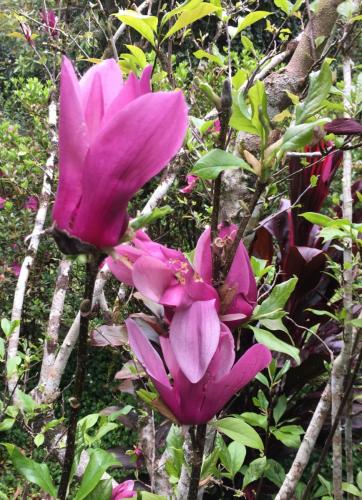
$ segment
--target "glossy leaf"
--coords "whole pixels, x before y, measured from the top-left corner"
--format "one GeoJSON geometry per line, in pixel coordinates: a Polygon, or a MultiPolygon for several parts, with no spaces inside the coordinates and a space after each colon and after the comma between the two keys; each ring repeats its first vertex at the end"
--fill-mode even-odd
{"type": "Polygon", "coordinates": [[[222,171],[226,170],[242,168],[247,170],[252,171],[251,167],[242,159],[228,152],[218,149],[213,149],[197,161],[191,173],[203,179],[215,179],[222,171]]]}
{"type": "Polygon", "coordinates": [[[212,425],[216,426],[217,430],[231,438],[233,440],[245,446],[261,450],[263,450],[264,446],[262,441],[258,433],[249,425],[239,418],[231,417],[227,417],[212,423],[212,425]]]}
{"type": "Polygon", "coordinates": [[[280,148],[278,152],[278,156],[281,157],[285,153],[289,151],[295,151],[302,148],[311,142],[313,137],[314,133],[316,127],[321,127],[330,120],[326,119],[321,119],[310,123],[295,125],[290,126],[285,133],[282,139],[282,143],[280,148]]]}
{"type": "Polygon", "coordinates": [[[193,23],[198,20],[219,10],[219,8],[208,3],[202,2],[191,10],[185,10],[181,13],[176,22],[170,29],[165,36],[164,40],[168,38],[174,34],[178,31],[193,23]]]}
{"type": "Polygon", "coordinates": [[[78,491],[76,495],[74,500],[82,500],[88,496],[95,488],[106,470],[111,466],[120,465],[120,462],[111,454],[101,449],[94,449],[90,451],[90,459],[87,466],[85,471],[78,491]]]}
{"type": "Polygon", "coordinates": [[[267,17],[273,13],[266,11],[255,11],[250,13],[243,18],[239,18],[238,26],[236,31],[233,36],[234,37],[241,32],[241,31],[255,23],[267,17]]]}
{"type": "Polygon", "coordinates": [[[40,487],[44,491],[53,497],[56,497],[57,491],[53,483],[48,467],[45,463],[39,463],[23,455],[17,447],[8,443],[2,443],[6,448],[10,458],[14,466],[19,473],[24,476],[27,481],[40,487]]]}
{"type": "Polygon", "coordinates": [[[249,467],[248,468],[245,473],[242,488],[245,489],[247,485],[259,479],[263,474],[267,464],[266,460],[267,460],[265,456],[261,458],[258,458],[250,463],[249,467]]]}
{"type": "Polygon", "coordinates": [[[277,319],[276,313],[281,312],[295,288],[297,283],[297,278],[290,278],[290,279],[282,283],[275,286],[272,290],[270,296],[254,309],[253,319],[260,319],[261,317],[265,317],[273,319],[277,319]]]}
{"type": "Polygon", "coordinates": [[[306,99],[301,103],[296,106],[296,125],[303,123],[318,112],[323,102],[328,96],[332,83],[332,73],[328,63],[324,61],[320,70],[320,71],[312,73],[310,76],[310,81],[308,93],[306,99]]]}
{"type": "Polygon", "coordinates": [[[137,217],[131,221],[130,226],[135,230],[143,228],[157,221],[162,219],[173,212],[173,210],[170,206],[166,205],[162,207],[156,207],[150,214],[146,215],[141,215],[137,217]]]}
{"type": "Polygon", "coordinates": [[[155,35],[157,28],[158,21],[157,17],[153,16],[149,16],[140,14],[132,10],[123,10],[113,15],[125,24],[135,29],[139,33],[155,47],[155,35]]]}
{"type": "Polygon", "coordinates": [[[249,326],[252,330],[254,334],[255,338],[257,342],[266,346],[271,350],[289,355],[300,365],[299,349],[281,340],[275,336],[270,332],[266,330],[256,327],[249,326]]]}
{"type": "Polygon", "coordinates": [[[110,500],[112,496],[112,478],[105,480],[101,480],[91,493],[85,497],[85,500],[110,500]]]}

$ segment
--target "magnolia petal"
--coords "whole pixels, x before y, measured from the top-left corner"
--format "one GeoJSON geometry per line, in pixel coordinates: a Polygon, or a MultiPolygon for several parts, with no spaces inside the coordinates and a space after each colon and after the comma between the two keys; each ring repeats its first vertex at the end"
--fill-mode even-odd
{"type": "Polygon", "coordinates": [[[199,301],[192,303],[189,307],[177,309],[173,317],[170,328],[170,339],[173,352],[180,367],[184,374],[192,383],[196,383],[203,377],[218,346],[220,335],[220,323],[217,312],[215,308],[215,300],[208,301],[199,301]]]}
{"type": "Polygon", "coordinates": [[[98,247],[116,246],[125,228],[124,220],[119,216],[125,211],[128,201],[144,184],[161,170],[175,154],[182,144],[187,126],[187,109],[182,92],[160,92],[144,95],[133,101],[118,112],[101,130],[91,147],[86,160],[87,175],[83,176],[82,190],[83,194],[74,223],[73,234],[82,240],[93,244],[98,247]],[[103,234],[98,234],[97,228],[101,228],[103,234]]]}
{"type": "Polygon", "coordinates": [[[108,121],[123,108],[128,104],[139,97],[143,95],[151,92],[150,79],[150,75],[152,72],[152,66],[148,66],[144,71],[139,81],[133,72],[131,72],[127,80],[118,95],[113,101],[109,107],[105,116],[104,121],[108,121]]]}
{"type": "Polygon", "coordinates": [[[207,283],[211,284],[212,280],[212,265],[211,242],[211,230],[208,226],[203,232],[199,238],[196,246],[194,260],[194,268],[197,273],[199,273],[203,280],[207,283]]]}
{"type": "Polygon", "coordinates": [[[237,392],[240,390],[254,378],[256,374],[268,366],[272,359],[271,354],[268,348],[261,344],[256,344],[246,351],[246,352],[236,363],[228,374],[219,381],[220,404],[220,408],[237,392]]]}
{"type": "Polygon", "coordinates": [[[130,286],[134,286],[133,277],[133,266],[138,258],[144,255],[143,252],[135,248],[130,245],[119,245],[113,249],[112,255],[106,259],[106,263],[107,263],[113,275],[121,282],[126,284],[130,286]]]}
{"type": "Polygon", "coordinates": [[[173,284],[174,276],[172,272],[166,264],[155,258],[148,256],[143,256],[138,259],[135,264],[133,270],[133,282],[135,287],[146,297],[158,303],[168,287],[173,284]]]}
{"type": "Polygon", "coordinates": [[[136,322],[130,318],[125,321],[127,327],[129,342],[132,350],[151,378],[166,387],[171,388],[171,386],[167,376],[163,362],[158,354],[149,341],[143,334],[136,322]]]}
{"type": "Polygon", "coordinates": [[[94,80],[97,76],[100,79],[105,109],[107,109],[110,104],[118,95],[123,84],[121,71],[119,66],[113,58],[111,58],[92,66],[83,76],[80,81],[80,85],[82,97],[82,101],[85,108],[88,105],[89,97],[91,93],[94,80]]]}
{"type": "Polygon", "coordinates": [[[63,57],[61,72],[60,93],[59,136],[59,170],[60,168],[58,189],[53,210],[53,218],[59,228],[70,232],[72,215],[78,204],[81,196],[81,183],[85,158],[88,150],[89,145],[86,126],[81,101],[80,91],[78,81],[71,63],[66,57],[63,57]]]}
{"type": "Polygon", "coordinates": [[[92,81],[87,102],[84,106],[84,111],[89,137],[90,143],[99,131],[104,113],[104,106],[105,106],[101,79],[99,73],[96,73],[92,81]]]}

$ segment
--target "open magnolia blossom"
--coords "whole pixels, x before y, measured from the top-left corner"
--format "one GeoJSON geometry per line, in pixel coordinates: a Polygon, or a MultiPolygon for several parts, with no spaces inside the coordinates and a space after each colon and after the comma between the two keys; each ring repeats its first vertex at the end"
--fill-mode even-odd
{"type": "Polygon", "coordinates": [[[167,374],[162,359],[133,319],[126,320],[130,345],[136,356],[152,380],[162,400],[181,424],[189,425],[202,424],[212,419],[236,393],[254,378],[257,373],[269,365],[271,358],[270,351],[263,345],[257,344],[248,349],[235,364],[235,356],[234,339],[228,327],[220,322],[215,307],[215,300],[195,301],[189,308],[177,308],[170,325],[169,337],[160,337],[160,341],[163,357],[171,378],[167,374]]]}
{"type": "MultiPolygon", "coordinates": [[[[214,300],[216,309],[220,315],[220,319],[230,326],[236,326],[250,317],[256,304],[257,294],[256,282],[252,271],[248,254],[242,242],[240,243],[231,268],[219,292],[212,286],[212,265],[210,228],[207,228],[200,237],[196,246],[193,266],[182,252],[164,246],[154,242],[142,231],[138,230],[131,244],[123,244],[116,247],[112,257],[107,258],[107,263],[115,277],[127,285],[136,287],[146,297],[165,306],[168,317],[172,315],[175,307],[188,307],[196,301],[205,301],[214,300]]],[[[236,234],[236,225],[221,226],[219,230],[218,244],[221,250],[231,243],[236,234]]]]}
{"type": "Polygon", "coordinates": [[[160,172],[181,147],[187,128],[187,108],[182,92],[151,92],[150,80],[152,70],[151,65],[145,69],[139,80],[132,73],[124,84],[119,67],[114,59],[109,59],[90,68],[79,81],[69,60],[64,57],[61,71],[59,131],[59,160],[60,166],[59,183],[53,213],[55,228],[72,237],[99,248],[111,247],[118,244],[128,225],[127,205],[132,196],[148,181],[160,172]]]}
{"type": "Polygon", "coordinates": [[[111,498],[110,500],[121,500],[127,498],[131,498],[135,496],[136,495],[136,491],[134,489],[134,481],[132,480],[126,480],[121,483],[114,488],[113,487],[111,498]]]}

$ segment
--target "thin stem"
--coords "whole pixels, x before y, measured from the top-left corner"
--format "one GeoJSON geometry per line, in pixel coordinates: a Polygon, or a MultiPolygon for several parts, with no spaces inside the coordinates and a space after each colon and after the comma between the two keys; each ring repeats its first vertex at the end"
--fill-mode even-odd
{"type": "Polygon", "coordinates": [[[98,268],[98,260],[95,256],[91,256],[86,268],[86,279],[83,299],[80,309],[81,313],[77,353],[77,364],[74,383],[74,392],[70,402],[71,408],[67,436],[66,448],[61,479],[58,492],[58,499],[65,500],[75,453],[75,444],[78,418],[81,407],[81,402],[86,372],[88,329],[92,303],[92,299],[98,268]]]}
{"type": "Polygon", "coordinates": [[[192,444],[192,466],[189,489],[187,500],[197,500],[202,465],[203,459],[203,455],[205,444],[206,432],[207,424],[201,424],[196,427],[196,434],[194,428],[190,428],[190,432],[192,444]]]}

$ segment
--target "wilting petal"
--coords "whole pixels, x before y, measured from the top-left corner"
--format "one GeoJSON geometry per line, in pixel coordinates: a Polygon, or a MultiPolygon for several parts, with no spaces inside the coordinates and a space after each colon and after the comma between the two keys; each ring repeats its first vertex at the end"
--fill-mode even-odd
{"type": "Polygon", "coordinates": [[[362,124],[356,120],[349,118],[339,118],[332,121],[324,125],[324,128],[327,133],[332,133],[336,135],[362,135],[362,124]]]}
{"type": "Polygon", "coordinates": [[[105,110],[117,96],[122,88],[122,76],[120,68],[116,61],[112,58],[101,62],[101,63],[94,65],[84,74],[79,83],[80,84],[83,106],[87,107],[90,97],[94,80],[96,76],[100,79],[105,110]]]}
{"type": "Polygon", "coordinates": [[[174,275],[167,265],[161,261],[152,257],[144,256],[138,259],[134,266],[133,273],[133,281],[136,288],[144,295],[148,298],[158,303],[168,287],[173,284],[174,279],[174,275]]]}
{"type": "Polygon", "coordinates": [[[217,312],[215,308],[215,300],[209,301],[201,301],[195,302],[187,308],[181,308],[177,309],[173,317],[170,328],[170,339],[173,352],[180,367],[186,377],[193,383],[197,383],[204,375],[216,350],[219,343],[220,333],[220,323],[217,312]]]}
{"type": "Polygon", "coordinates": [[[59,134],[59,166],[60,170],[58,188],[53,213],[53,217],[58,227],[65,230],[70,231],[71,221],[73,213],[78,204],[81,197],[81,181],[83,173],[84,162],[89,146],[84,116],[81,101],[79,86],[72,64],[66,57],[64,57],[61,72],[60,95],[59,134]]]}
{"type": "Polygon", "coordinates": [[[125,210],[128,201],[136,191],[164,167],[181,146],[187,128],[187,110],[182,92],[160,92],[153,94],[147,94],[131,102],[110,120],[97,136],[86,159],[87,174],[83,178],[82,190],[83,194],[75,220],[73,231],[81,239],[102,248],[116,245],[124,228],[124,221],[120,219],[120,213],[125,210]]]}

